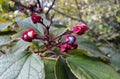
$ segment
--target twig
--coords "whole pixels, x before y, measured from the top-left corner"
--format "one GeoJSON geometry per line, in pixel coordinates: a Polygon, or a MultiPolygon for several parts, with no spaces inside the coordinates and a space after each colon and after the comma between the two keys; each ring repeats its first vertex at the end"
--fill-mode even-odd
{"type": "Polygon", "coordinates": [[[62,37],[64,35],[73,33],[73,32],[67,29],[67,30],[58,36],[52,39],[55,40],[62,37]]]}
{"type": "Polygon", "coordinates": [[[58,56],[58,54],[52,50],[50,49],[47,50],[49,51],[53,54],[57,56],[58,56]]]}
{"type": "Polygon", "coordinates": [[[6,54],[4,51],[0,50],[0,51],[2,54],[6,54]]]}
{"type": "Polygon", "coordinates": [[[55,3],[56,0],[53,0],[52,5],[51,5],[46,13],[47,16],[55,3]]]}
{"type": "Polygon", "coordinates": [[[73,19],[71,20],[82,21],[80,19],[69,16],[71,15],[65,14],[65,13],[55,9],[56,8],[51,8],[58,13],[63,15],[67,17],[73,19]]]}
{"type": "MultiPolygon", "coordinates": [[[[30,8],[25,5],[23,5],[20,1],[14,0],[10,0],[21,6],[27,9],[31,10],[31,8],[30,8]]],[[[33,10],[33,12],[39,13],[41,12],[37,11],[33,10]]]]}
{"type": "Polygon", "coordinates": [[[78,10],[79,14],[79,17],[82,22],[86,24],[87,24],[82,18],[82,16],[80,10],[81,9],[79,5],[77,0],[75,0],[76,6],[78,10]]]}
{"type": "Polygon", "coordinates": [[[37,0],[38,4],[39,4],[39,8],[41,8],[41,4],[39,0],[37,0]]]}

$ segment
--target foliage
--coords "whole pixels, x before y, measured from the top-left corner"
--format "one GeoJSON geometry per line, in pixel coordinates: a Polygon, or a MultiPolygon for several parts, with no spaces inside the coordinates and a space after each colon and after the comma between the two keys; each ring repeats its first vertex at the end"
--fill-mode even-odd
{"type": "MultiPolygon", "coordinates": [[[[120,79],[120,75],[119,73],[120,69],[120,65],[119,61],[120,57],[120,54],[114,51],[111,50],[116,50],[116,47],[111,49],[106,47],[111,46],[113,47],[114,42],[110,43],[110,45],[109,42],[111,40],[118,37],[119,35],[119,30],[113,25],[109,24],[107,20],[103,22],[103,20],[108,19],[112,16],[112,18],[117,18],[117,22],[115,19],[115,23],[119,23],[119,18],[116,14],[118,11],[118,5],[114,5],[112,1],[113,0],[110,0],[111,2],[104,0],[99,1],[97,0],[74,0],[77,2],[72,3],[72,1],[68,0],[60,0],[55,3],[52,9],[51,14],[60,15],[58,14],[61,10],[64,14],[60,16],[53,19],[49,14],[46,14],[37,10],[37,8],[33,9],[31,9],[28,5],[31,2],[25,2],[25,0],[22,6],[20,2],[20,4],[16,6],[17,0],[2,0],[0,3],[1,12],[0,16],[6,16],[5,13],[8,15],[10,14],[15,16],[12,16],[12,18],[8,18],[9,16],[8,17],[4,19],[4,17],[0,18],[0,57],[0,79],[120,79]],[[73,25],[74,25],[80,21],[88,24],[90,29],[84,37],[80,35],[75,34],[71,29],[73,25]],[[71,36],[70,35],[76,36],[72,42],[74,44],[78,45],[78,48],[71,47],[72,49],[68,48],[70,49],[66,51],[61,51],[61,45],[65,43],[68,44],[68,42],[69,41],[65,42],[65,35],[71,36]],[[31,40],[29,36],[30,41],[25,40],[21,37],[28,33],[30,28],[34,29],[35,34],[37,34],[37,37],[36,35],[31,37],[31,40]],[[41,22],[39,20],[37,23],[33,23],[33,19],[32,21],[31,16],[33,14],[36,13],[43,19],[41,22]],[[24,12],[20,11],[19,10],[20,14],[14,15],[14,12],[21,6],[25,8],[24,12]],[[67,14],[69,18],[74,19],[72,20],[67,20],[70,22],[66,22],[65,14],[67,14]],[[114,35],[109,38],[108,39],[109,35],[108,33],[112,33],[117,31],[117,34],[114,35]],[[106,3],[109,8],[108,10],[102,6],[106,5],[106,3]],[[59,20],[57,19],[62,18],[62,22],[65,22],[61,24],[59,20]],[[111,25],[108,32],[107,30],[109,25],[111,25]],[[97,46],[98,44],[102,49],[102,50],[97,46]],[[112,10],[115,14],[111,14],[112,10]],[[102,47],[103,43],[105,40],[104,46],[102,47]],[[8,4],[12,4],[9,7],[8,4]],[[78,11],[79,7],[80,5],[80,11],[79,9],[78,11]],[[104,36],[103,34],[108,34],[104,36]],[[94,3],[98,2],[98,4],[94,3]],[[98,28],[94,27],[98,26],[98,28]],[[96,7],[92,7],[95,6],[96,4],[96,7]],[[59,45],[60,42],[60,46],[57,45],[59,45]],[[109,46],[107,46],[108,43],[109,46]],[[111,6],[108,5],[113,5],[111,6]],[[81,17],[82,14],[82,19],[81,17]],[[98,36],[97,38],[95,37],[98,36]]],[[[40,5],[38,1],[38,5],[40,5]]],[[[47,12],[46,10],[43,12],[47,12]]],[[[110,22],[114,22],[113,20],[110,22]]],[[[71,41],[70,38],[68,40],[71,41]]],[[[71,45],[70,43],[68,47],[71,45]]]]}

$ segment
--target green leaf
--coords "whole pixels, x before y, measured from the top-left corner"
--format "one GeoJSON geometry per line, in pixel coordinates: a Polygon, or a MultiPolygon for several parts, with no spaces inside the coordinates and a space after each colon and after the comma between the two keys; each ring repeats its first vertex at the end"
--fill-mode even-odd
{"type": "Polygon", "coordinates": [[[56,36],[61,34],[65,31],[67,30],[65,28],[61,28],[57,29],[59,28],[53,30],[52,28],[52,31],[56,36]]]}
{"type": "Polygon", "coordinates": [[[1,31],[5,29],[13,23],[11,22],[7,23],[0,24],[0,31],[1,31]]]}
{"type": "Polygon", "coordinates": [[[54,23],[54,26],[57,28],[66,28],[68,26],[65,25],[54,23]]]}
{"type": "Polygon", "coordinates": [[[111,63],[110,64],[118,71],[120,71],[120,54],[119,53],[115,53],[110,55],[111,56],[110,61],[111,63]]]}
{"type": "Polygon", "coordinates": [[[12,47],[11,52],[11,53],[15,53],[18,54],[22,52],[26,49],[28,48],[28,45],[29,47],[31,43],[23,41],[24,40],[19,40],[16,44],[16,45],[12,47]]]}
{"type": "Polygon", "coordinates": [[[45,72],[45,79],[55,79],[54,68],[56,61],[57,60],[51,59],[44,59],[45,72]]]}
{"type": "Polygon", "coordinates": [[[19,32],[11,36],[11,37],[15,39],[16,38],[21,38],[24,31],[25,31],[27,30],[23,30],[19,32]]]}
{"type": "Polygon", "coordinates": [[[79,49],[74,49],[76,50],[70,50],[69,53],[70,55],[74,55],[78,56],[81,55],[85,55],[89,56],[89,53],[87,51],[79,49]]]}
{"type": "Polygon", "coordinates": [[[77,79],[72,73],[68,67],[66,63],[65,59],[64,59],[60,57],[59,57],[56,63],[55,68],[56,78],[59,79],[77,79]]]}
{"type": "Polygon", "coordinates": [[[95,57],[101,56],[105,55],[104,54],[95,44],[91,42],[86,39],[78,37],[80,38],[77,39],[78,47],[78,48],[83,49],[87,51],[88,51],[91,56],[97,56],[95,57]]]}
{"type": "Polygon", "coordinates": [[[10,37],[11,36],[0,36],[0,46],[8,44],[13,41],[12,40],[10,37]]]}
{"type": "Polygon", "coordinates": [[[17,23],[19,26],[20,27],[24,29],[24,30],[28,30],[29,28],[33,28],[37,31],[38,35],[43,35],[44,33],[43,26],[40,24],[33,24],[32,19],[31,21],[31,17],[27,17],[29,18],[26,18],[21,21],[21,19],[19,18],[17,18],[17,23]]]}
{"type": "Polygon", "coordinates": [[[44,65],[42,59],[38,56],[36,56],[36,55],[29,52],[24,52],[18,55],[13,54],[5,55],[1,56],[0,59],[0,79],[44,79],[45,77],[44,69],[44,65]]]}
{"type": "Polygon", "coordinates": [[[12,35],[16,33],[16,31],[1,31],[0,34],[0,36],[7,35],[12,35]]]}
{"type": "Polygon", "coordinates": [[[34,26],[29,22],[31,22],[30,19],[30,17],[23,19],[22,19],[18,17],[16,19],[18,26],[24,29],[25,30],[29,29],[30,28],[34,26]]]}
{"type": "Polygon", "coordinates": [[[43,23],[47,26],[49,26],[50,25],[50,21],[46,19],[46,15],[44,13],[40,13],[42,14],[38,14],[43,18],[43,23]]]}
{"type": "Polygon", "coordinates": [[[67,58],[67,63],[69,67],[75,76],[79,79],[120,79],[120,77],[116,71],[110,66],[102,62],[95,59],[96,58],[91,58],[83,55],[79,56],[81,55],[77,56],[74,56],[67,58]]]}
{"type": "Polygon", "coordinates": [[[8,1],[4,1],[1,5],[2,5],[2,9],[5,13],[8,9],[9,7],[9,5],[8,1]]]}
{"type": "Polygon", "coordinates": [[[110,61],[110,59],[106,56],[94,57],[88,54],[90,53],[84,50],[78,49],[74,49],[76,50],[70,50],[69,53],[71,55],[79,56],[80,55],[84,55],[95,58],[106,63],[109,63],[110,61]]]}

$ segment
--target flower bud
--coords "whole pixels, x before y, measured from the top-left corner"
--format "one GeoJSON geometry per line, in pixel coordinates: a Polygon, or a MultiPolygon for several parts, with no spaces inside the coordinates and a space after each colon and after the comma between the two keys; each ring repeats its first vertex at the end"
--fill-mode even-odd
{"type": "Polygon", "coordinates": [[[66,43],[61,45],[60,48],[61,52],[67,52],[68,50],[72,50],[77,49],[78,45],[75,41],[73,44],[70,44],[66,43]]]}
{"type": "Polygon", "coordinates": [[[73,32],[79,35],[81,35],[85,33],[88,29],[88,26],[87,25],[82,23],[82,24],[77,25],[73,27],[73,32]]]}
{"type": "Polygon", "coordinates": [[[22,39],[25,41],[31,42],[37,35],[37,34],[33,28],[31,28],[29,29],[22,34],[22,39]]]}
{"type": "Polygon", "coordinates": [[[68,42],[70,44],[74,43],[76,41],[76,37],[74,36],[67,36],[66,38],[66,42],[68,42]]]}
{"type": "Polygon", "coordinates": [[[67,52],[68,48],[68,44],[64,43],[66,44],[61,45],[60,48],[61,52],[67,52]]]}
{"type": "Polygon", "coordinates": [[[72,50],[77,49],[78,45],[75,41],[74,43],[69,45],[69,50],[72,50]]]}
{"type": "Polygon", "coordinates": [[[42,23],[43,22],[43,18],[37,14],[35,12],[31,17],[32,20],[34,24],[38,23],[42,23]]]}

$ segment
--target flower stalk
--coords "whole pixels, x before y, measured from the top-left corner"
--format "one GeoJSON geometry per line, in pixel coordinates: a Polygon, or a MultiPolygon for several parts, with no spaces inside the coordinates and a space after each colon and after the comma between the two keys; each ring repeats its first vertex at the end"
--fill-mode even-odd
{"type": "Polygon", "coordinates": [[[32,15],[31,18],[34,24],[35,24],[39,23],[43,25],[44,28],[43,29],[45,30],[44,35],[40,37],[38,35],[37,37],[37,32],[33,29],[35,28],[31,28],[24,32],[22,36],[22,39],[25,41],[32,42],[33,39],[34,41],[34,39],[42,41],[44,44],[44,49],[40,51],[40,50],[33,52],[35,53],[39,53],[37,54],[42,53],[43,53],[47,51],[51,53],[57,57],[57,56],[62,55],[57,53],[54,51],[56,48],[59,48],[60,51],[66,53],[68,53],[68,50],[73,50],[77,48],[78,46],[78,45],[76,41],[76,36],[72,35],[75,34],[76,34],[80,36],[81,35],[85,33],[88,29],[87,25],[83,24],[84,23],[74,26],[72,30],[68,30],[68,28],[66,31],[59,35],[54,37],[51,37],[50,32],[50,28],[53,22],[51,17],[50,22],[50,24],[48,25],[44,24],[43,19],[42,17],[35,13],[35,14],[32,15]],[[66,36],[65,41],[63,41],[60,39],[64,36],[66,36]]]}

